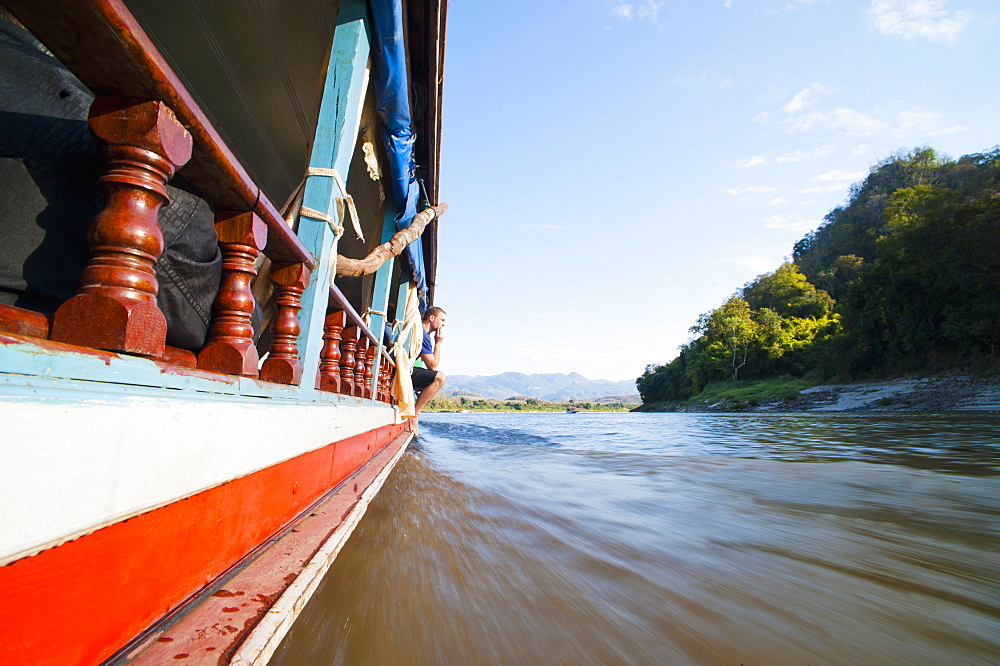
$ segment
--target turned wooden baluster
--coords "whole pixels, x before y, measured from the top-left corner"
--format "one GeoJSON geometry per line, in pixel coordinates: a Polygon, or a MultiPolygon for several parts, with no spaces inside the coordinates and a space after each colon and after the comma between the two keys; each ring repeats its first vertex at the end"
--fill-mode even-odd
{"type": "Polygon", "coordinates": [[[354,396],[362,398],[366,397],[365,374],[365,364],[369,342],[367,337],[362,336],[357,345],[355,351],[355,365],[354,372],[355,386],[353,394],[354,396]]]}
{"type": "Polygon", "coordinates": [[[341,372],[341,380],[340,393],[347,395],[355,395],[355,369],[356,361],[354,351],[361,337],[360,329],[356,326],[344,329],[342,335],[342,339],[340,344],[341,356],[340,364],[341,372]]]}
{"type": "Polygon", "coordinates": [[[342,333],[347,321],[347,317],[345,311],[338,311],[325,315],[324,328],[323,338],[324,344],[321,354],[320,367],[320,390],[340,393],[342,384],[341,375],[341,356],[340,345],[342,338],[342,333]]]}
{"type": "Polygon", "coordinates": [[[380,359],[379,366],[378,393],[378,401],[383,402],[387,402],[386,395],[386,381],[385,383],[387,372],[387,360],[383,351],[383,355],[380,359]]]}
{"type": "Polygon", "coordinates": [[[376,356],[378,352],[378,345],[370,342],[365,358],[364,382],[365,390],[365,397],[370,399],[374,397],[377,399],[377,390],[373,385],[375,376],[374,369],[376,356]]]}
{"type": "Polygon", "coordinates": [[[392,388],[394,379],[395,367],[394,365],[390,363],[388,358],[385,358],[385,389],[384,387],[385,395],[385,402],[389,404],[393,404],[392,388]]]}
{"type": "Polygon", "coordinates": [[[108,165],[100,181],[105,197],[104,206],[91,224],[88,235],[91,257],[81,276],[81,285],[77,295],[61,305],[54,316],[51,339],[77,345],[154,357],[163,354],[166,332],[165,317],[156,304],[158,285],[155,275],[155,265],[163,250],[163,237],[157,221],[158,209],[168,201],[165,185],[176,170],[191,158],[192,137],[177,120],[171,109],[161,102],[107,97],[98,97],[91,106],[88,122],[108,165]]]}
{"type": "Polygon", "coordinates": [[[392,373],[393,367],[385,356],[383,359],[383,371],[382,375],[383,383],[383,402],[390,403],[391,399],[392,373]]]}
{"type": "Polygon", "coordinates": [[[263,220],[252,212],[217,211],[215,226],[222,255],[222,281],[213,309],[213,317],[209,329],[207,343],[198,356],[198,369],[227,374],[254,377],[258,375],[258,354],[253,341],[252,314],[254,310],[254,300],[250,284],[256,273],[254,262],[266,242],[267,228],[263,220]]]}
{"type": "Polygon", "coordinates": [[[281,384],[298,385],[301,379],[302,369],[297,342],[301,329],[298,313],[301,308],[301,296],[308,283],[310,271],[304,264],[275,262],[272,266],[270,278],[277,287],[278,296],[276,300],[277,309],[272,326],[273,340],[268,358],[261,367],[260,379],[281,384]]]}

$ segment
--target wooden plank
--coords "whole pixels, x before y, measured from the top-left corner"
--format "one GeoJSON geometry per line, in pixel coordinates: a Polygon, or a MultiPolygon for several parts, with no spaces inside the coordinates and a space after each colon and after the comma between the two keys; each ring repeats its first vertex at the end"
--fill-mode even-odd
{"type": "Polygon", "coordinates": [[[340,507],[350,507],[349,511],[342,515],[341,523],[315,553],[294,581],[271,608],[266,617],[258,624],[240,647],[232,660],[232,664],[266,664],[323,579],[344,544],[366,512],[367,508],[381,488],[403,453],[412,437],[408,431],[387,448],[381,453],[386,459],[383,467],[382,461],[361,473],[375,478],[368,484],[367,479],[359,478],[358,487],[365,489],[353,504],[347,503],[354,498],[350,494],[325,508],[331,513],[340,507]]]}

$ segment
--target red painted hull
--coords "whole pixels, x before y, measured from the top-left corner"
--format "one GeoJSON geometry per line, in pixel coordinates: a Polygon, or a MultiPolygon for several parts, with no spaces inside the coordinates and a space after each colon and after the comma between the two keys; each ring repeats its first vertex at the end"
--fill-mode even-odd
{"type": "Polygon", "coordinates": [[[302,455],[102,529],[62,545],[0,567],[0,586],[6,597],[0,624],[0,663],[65,664],[98,664],[282,529],[404,431],[406,423],[385,426],[302,455]]]}

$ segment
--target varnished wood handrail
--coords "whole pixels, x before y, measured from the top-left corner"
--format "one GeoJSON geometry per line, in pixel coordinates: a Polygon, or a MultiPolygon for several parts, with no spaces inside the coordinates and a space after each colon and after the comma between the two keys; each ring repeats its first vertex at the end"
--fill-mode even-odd
{"type": "Polygon", "coordinates": [[[381,344],[381,337],[374,334],[365,323],[362,317],[358,314],[339,288],[332,286],[330,292],[329,308],[332,310],[343,310],[347,315],[350,325],[357,326],[363,335],[376,344],[381,344]]]}
{"type": "Polygon", "coordinates": [[[37,312],[3,304],[0,304],[0,332],[44,338],[48,337],[51,323],[45,315],[37,312]]]}
{"type": "Polygon", "coordinates": [[[311,270],[315,264],[312,256],[236,158],[189,92],[121,0],[63,0],[57,3],[34,0],[3,0],[4,6],[87,86],[96,94],[165,102],[194,138],[194,156],[182,172],[185,178],[202,192],[218,210],[254,211],[268,226],[268,243],[264,251],[271,260],[306,264],[311,270]]]}

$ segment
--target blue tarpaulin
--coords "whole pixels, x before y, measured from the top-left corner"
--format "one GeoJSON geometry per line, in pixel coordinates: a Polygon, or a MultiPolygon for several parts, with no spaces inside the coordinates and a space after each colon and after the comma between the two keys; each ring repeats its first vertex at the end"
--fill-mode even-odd
{"type": "MultiPolygon", "coordinates": [[[[374,32],[372,55],[374,62],[373,73],[377,112],[384,126],[386,148],[390,164],[392,191],[400,212],[395,219],[396,230],[408,228],[417,212],[420,190],[415,174],[415,163],[413,155],[414,136],[411,127],[405,47],[403,33],[401,0],[370,0],[374,32]]],[[[422,307],[426,308],[427,289],[422,248],[422,242],[418,239],[407,247],[404,254],[419,292],[422,307]]]]}

